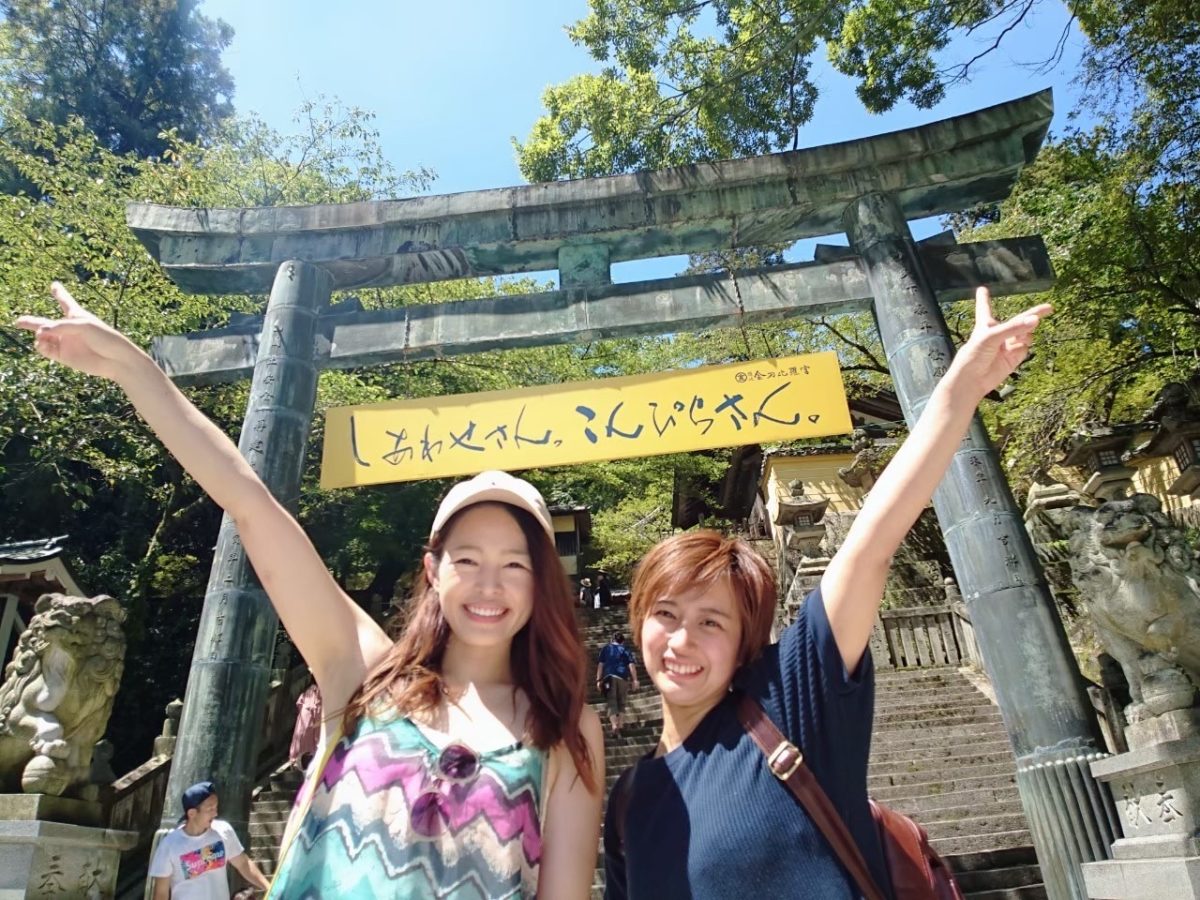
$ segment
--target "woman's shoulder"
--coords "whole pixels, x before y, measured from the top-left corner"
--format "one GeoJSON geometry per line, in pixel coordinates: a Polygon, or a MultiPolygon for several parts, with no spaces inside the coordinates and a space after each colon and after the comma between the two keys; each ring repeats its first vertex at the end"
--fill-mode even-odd
{"type": "MultiPolygon", "coordinates": [[[[599,716],[591,707],[585,705],[581,711],[579,721],[579,730],[588,748],[591,762],[595,772],[599,776],[597,780],[602,783],[605,760],[603,730],[599,716]]],[[[575,780],[578,770],[575,758],[565,740],[560,740],[546,751],[549,766],[547,782],[551,791],[560,783],[570,786],[575,780]]]]}

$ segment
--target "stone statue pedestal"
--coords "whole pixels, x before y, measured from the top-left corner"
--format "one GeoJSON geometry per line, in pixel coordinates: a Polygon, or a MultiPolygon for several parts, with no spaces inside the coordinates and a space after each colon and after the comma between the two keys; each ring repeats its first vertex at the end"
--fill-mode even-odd
{"type": "Polygon", "coordinates": [[[1092,763],[1092,775],[1110,786],[1120,819],[1123,836],[1112,844],[1113,859],[1083,865],[1087,896],[1093,900],[1200,900],[1200,713],[1195,709],[1177,710],[1128,727],[1126,734],[1134,750],[1092,763]]]}
{"type": "Polygon", "coordinates": [[[101,804],[39,794],[0,794],[0,899],[5,900],[49,900],[54,897],[87,900],[105,900],[114,896],[120,853],[136,845],[137,832],[119,831],[102,827],[101,804]]]}

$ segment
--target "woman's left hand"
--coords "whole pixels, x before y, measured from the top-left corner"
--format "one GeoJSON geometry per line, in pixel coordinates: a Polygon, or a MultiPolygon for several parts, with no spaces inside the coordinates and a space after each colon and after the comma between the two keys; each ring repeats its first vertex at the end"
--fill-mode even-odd
{"type": "Polygon", "coordinates": [[[946,376],[956,386],[969,387],[977,395],[976,402],[1001,385],[1020,365],[1028,355],[1032,334],[1042,320],[1053,311],[1049,303],[1033,306],[1001,323],[997,322],[992,313],[990,291],[985,287],[979,287],[976,293],[974,328],[969,339],[958,351],[946,376]]]}

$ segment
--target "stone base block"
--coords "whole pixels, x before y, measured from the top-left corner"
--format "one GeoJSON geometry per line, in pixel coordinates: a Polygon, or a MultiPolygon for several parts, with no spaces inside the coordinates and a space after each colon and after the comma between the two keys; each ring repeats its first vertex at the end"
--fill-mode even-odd
{"type": "Polygon", "coordinates": [[[1131,750],[1146,748],[1156,744],[1200,738],[1200,709],[1193,708],[1173,710],[1127,726],[1125,730],[1126,741],[1131,750]]]}
{"type": "Polygon", "coordinates": [[[137,845],[138,833],[46,820],[49,816],[88,815],[91,804],[40,795],[0,795],[0,867],[0,900],[103,900],[114,897],[120,853],[137,845]]]}
{"type": "Polygon", "coordinates": [[[93,827],[102,826],[103,808],[98,802],[65,798],[46,794],[0,794],[0,821],[11,820],[38,820],[93,827]]]}
{"type": "Polygon", "coordinates": [[[1117,859],[1187,857],[1198,855],[1194,836],[1200,833],[1200,737],[1192,737],[1155,744],[1091,763],[1091,771],[1095,778],[1109,785],[1122,828],[1122,838],[1112,846],[1117,859]]]}
{"type": "Polygon", "coordinates": [[[1200,856],[1180,859],[1109,861],[1086,863],[1082,866],[1084,882],[1088,897],[1092,900],[1192,900],[1200,900],[1200,856]]]}

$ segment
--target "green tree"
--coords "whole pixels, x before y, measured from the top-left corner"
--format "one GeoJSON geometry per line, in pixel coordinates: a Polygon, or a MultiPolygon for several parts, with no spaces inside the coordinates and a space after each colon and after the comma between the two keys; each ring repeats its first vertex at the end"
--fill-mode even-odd
{"type": "MultiPolygon", "coordinates": [[[[921,108],[933,108],[953,85],[970,79],[983,58],[1007,41],[1019,25],[1034,23],[1038,13],[1065,4],[1059,0],[589,0],[590,14],[569,29],[569,37],[604,65],[599,73],[581,75],[546,90],[542,98],[546,111],[517,150],[522,173],[531,181],[599,175],[796,148],[802,127],[810,121],[819,92],[812,65],[822,49],[834,69],[854,80],[860,101],[871,111],[885,111],[904,99],[921,108]],[[953,40],[960,36],[991,39],[986,46],[963,57],[953,40]]],[[[1094,47],[1085,71],[1097,104],[1111,110],[1114,87],[1124,90],[1127,108],[1135,108],[1163,142],[1193,141],[1195,133],[1198,10],[1196,0],[1069,0],[1065,3],[1094,47]],[[1184,121],[1164,123],[1163,115],[1184,121]]]]}
{"type": "Polygon", "coordinates": [[[173,132],[185,141],[207,142],[216,139],[220,124],[232,115],[233,80],[219,58],[232,39],[232,29],[225,22],[201,15],[198,0],[1,0],[0,5],[6,61],[3,78],[17,105],[8,114],[62,126],[72,117],[79,117],[107,151],[144,157],[161,154],[171,144],[163,133],[173,132]]]}
{"type": "MultiPolygon", "coordinates": [[[[175,205],[320,202],[402,195],[428,186],[430,172],[395,172],[381,162],[369,115],[315,103],[301,112],[301,130],[294,136],[273,135],[257,121],[235,123],[211,149],[174,139],[158,160],[116,155],[77,118],[62,126],[30,122],[18,111],[6,110],[7,131],[0,140],[0,159],[35,188],[30,194],[0,197],[0,505],[7,513],[0,540],[69,533],[71,562],[84,589],[117,595],[130,611],[128,671],[111,726],[118,748],[118,764],[131,765],[145,758],[158,710],[183,688],[220,513],[168,457],[115,388],[48,366],[29,350],[27,337],[4,326],[23,311],[51,312],[46,289],[51,277],[67,279],[83,302],[145,345],[155,335],[192,331],[225,321],[232,310],[251,312],[263,305],[262,297],[209,297],[184,294],[171,284],[124,224],[125,204],[130,197],[175,205]]],[[[408,540],[402,559],[410,565],[421,544],[403,529],[409,518],[401,490],[385,496],[342,495],[340,500],[315,503],[317,540],[352,589],[370,586],[384,551],[370,542],[386,525],[408,540]],[[336,534],[324,526],[341,512],[347,530],[336,534]],[[356,518],[356,503],[367,511],[356,518]]],[[[246,384],[192,390],[195,402],[227,431],[237,433],[246,404],[246,384]]],[[[386,382],[333,372],[321,382],[321,403],[358,402],[391,394],[386,382]]],[[[382,304],[386,298],[372,294],[365,301],[382,304]]]]}
{"type": "MultiPolygon", "coordinates": [[[[1153,148],[1113,147],[1112,135],[1103,129],[1075,135],[1045,148],[1035,163],[1024,171],[1013,193],[999,208],[997,221],[966,231],[969,239],[1037,233],[1044,235],[1055,265],[1058,281],[1045,298],[1056,306],[1056,314],[1045,322],[1034,355],[1020,373],[1019,390],[990,410],[1015,473],[1026,477],[1049,465],[1069,434],[1085,422],[1111,423],[1140,421],[1157,391],[1168,381],[1186,381],[1200,360],[1200,278],[1195,251],[1200,233],[1196,183],[1165,177],[1153,148]]],[[[1004,305],[1009,308],[1028,302],[1028,298],[1009,298],[1004,305]]]]}

